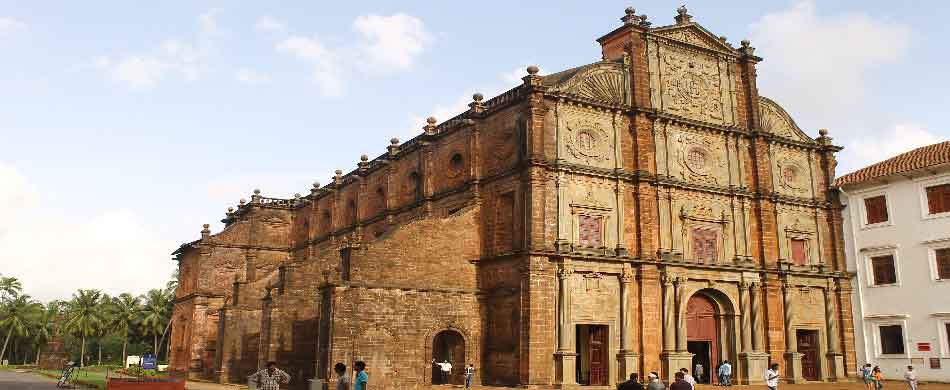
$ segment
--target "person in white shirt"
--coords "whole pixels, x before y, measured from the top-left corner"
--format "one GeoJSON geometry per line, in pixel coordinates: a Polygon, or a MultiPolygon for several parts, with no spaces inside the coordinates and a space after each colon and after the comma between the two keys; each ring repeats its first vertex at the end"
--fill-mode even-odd
{"type": "Polygon", "coordinates": [[[452,365],[446,359],[444,362],[440,364],[442,372],[442,383],[445,384],[450,384],[449,378],[452,370],[452,365]]]}
{"type": "Polygon", "coordinates": [[[773,363],[770,368],[766,372],[764,377],[766,384],[770,390],[777,390],[778,382],[780,377],[778,372],[779,370],[779,364],[773,363]]]}
{"type": "Polygon", "coordinates": [[[719,385],[724,386],[731,386],[732,367],[728,360],[725,360],[720,366],[718,371],[719,381],[719,385]]]}
{"type": "Polygon", "coordinates": [[[683,380],[688,383],[689,383],[691,388],[695,389],[696,381],[696,379],[691,375],[689,373],[688,369],[682,367],[680,371],[683,373],[684,378],[683,380]]]}
{"type": "Polygon", "coordinates": [[[918,386],[918,381],[916,372],[914,370],[913,366],[909,365],[906,372],[905,371],[904,377],[907,382],[909,386],[910,390],[917,390],[918,386]]]}
{"type": "Polygon", "coordinates": [[[693,373],[697,382],[701,382],[703,381],[704,371],[704,367],[701,363],[697,363],[694,367],[694,371],[693,373]]]}

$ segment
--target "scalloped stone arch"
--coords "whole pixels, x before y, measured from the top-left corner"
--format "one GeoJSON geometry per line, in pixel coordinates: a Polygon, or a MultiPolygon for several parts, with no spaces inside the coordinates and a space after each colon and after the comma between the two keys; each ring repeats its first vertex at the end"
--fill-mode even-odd
{"type": "Polygon", "coordinates": [[[804,142],[814,143],[815,141],[809,136],[797,125],[792,117],[776,102],[764,96],[759,96],[759,124],[760,130],[766,132],[782,137],[804,142]]]}

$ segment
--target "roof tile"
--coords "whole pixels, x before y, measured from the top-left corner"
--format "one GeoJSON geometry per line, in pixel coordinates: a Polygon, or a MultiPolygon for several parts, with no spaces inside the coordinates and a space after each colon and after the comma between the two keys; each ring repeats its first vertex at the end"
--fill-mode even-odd
{"type": "Polygon", "coordinates": [[[918,148],[847,174],[836,179],[834,184],[838,187],[860,183],[887,176],[916,170],[946,163],[950,163],[950,141],[947,141],[918,148]]]}

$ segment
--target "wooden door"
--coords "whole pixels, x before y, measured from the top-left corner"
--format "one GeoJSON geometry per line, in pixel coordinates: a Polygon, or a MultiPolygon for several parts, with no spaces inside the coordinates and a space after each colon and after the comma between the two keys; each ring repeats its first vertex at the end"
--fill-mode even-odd
{"type": "Polygon", "coordinates": [[[607,358],[608,342],[608,330],[606,326],[591,326],[589,334],[590,358],[590,385],[608,385],[607,377],[609,363],[607,358]]]}
{"type": "Polygon", "coordinates": [[[818,332],[813,330],[797,330],[797,346],[798,352],[802,354],[802,358],[801,362],[802,368],[802,377],[808,380],[819,380],[819,347],[818,332]]]}

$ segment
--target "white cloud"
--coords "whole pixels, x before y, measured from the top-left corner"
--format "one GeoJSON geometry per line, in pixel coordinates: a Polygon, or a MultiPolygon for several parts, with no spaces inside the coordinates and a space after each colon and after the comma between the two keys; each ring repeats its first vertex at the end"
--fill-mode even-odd
{"type": "Polygon", "coordinates": [[[280,33],[285,32],[287,28],[286,24],[282,22],[267,16],[259,18],[255,25],[255,30],[259,32],[271,32],[280,33]]]}
{"type": "Polygon", "coordinates": [[[844,144],[846,153],[838,157],[841,159],[838,170],[839,176],[874,163],[879,162],[916,148],[940,142],[947,141],[946,137],[935,134],[919,124],[912,123],[897,124],[896,126],[872,137],[858,137],[844,144]]]}
{"type": "Polygon", "coordinates": [[[118,294],[122,292],[141,293],[151,288],[163,287],[175,266],[169,255],[174,243],[157,239],[155,232],[149,230],[147,222],[130,210],[103,210],[90,217],[73,216],[68,208],[58,209],[49,203],[55,189],[38,189],[12,164],[0,163],[0,212],[0,248],[4,249],[0,257],[4,276],[15,276],[23,282],[25,292],[41,300],[66,299],[78,288],[98,288],[110,294],[118,294]]]}
{"type": "Polygon", "coordinates": [[[808,114],[800,122],[808,127],[828,127],[834,129],[853,123],[856,112],[862,111],[869,82],[867,74],[877,66],[900,61],[909,43],[910,31],[907,26],[875,18],[863,13],[851,13],[833,16],[819,16],[814,1],[802,1],[783,11],[767,14],[751,26],[752,43],[766,60],[758,67],[760,93],[773,97],[791,111],[808,114]]]}
{"type": "Polygon", "coordinates": [[[211,37],[218,32],[216,17],[217,10],[212,9],[198,16],[199,32],[194,42],[189,42],[176,39],[167,39],[160,43],[157,48],[143,54],[129,54],[112,57],[108,56],[99,56],[93,59],[94,67],[104,72],[113,80],[138,89],[155,87],[162,81],[168,78],[177,76],[189,81],[199,80],[207,70],[207,60],[213,52],[214,43],[211,37]]]}
{"type": "Polygon", "coordinates": [[[256,71],[252,69],[245,68],[241,68],[236,71],[234,75],[235,79],[241,82],[248,84],[259,84],[269,82],[270,78],[267,74],[256,71]]]}
{"type": "Polygon", "coordinates": [[[26,23],[19,20],[7,17],[0,17],[0,37],[2,37],[16,33],[24,30],[28,27],[26,23]]]}
{"type": "Polygon", "coordinates": [[[406,70],[411,68],[415,57],[420,54],[431,40],[420,19],[404,14],[396,14],[391,16],[365,15],[357,17],[353,24],[353,28],[361,34],[363,38],[362,46],[363,52],[374,64],[398,70],[406,70]]]}
{"type": "Polygon", "coordinates": [[[331,50],[316,36],[310,37],[294,36],[277,43],[276,50],[296,57],[308,63],[313,67],[311,76],[313,80],[319,87],[324,95],[331,96],[338,96],[342,94],[343,86],[340,64],[341,59],[336,52],[331,50]]]}
{"type": "Polygon", "coordinates": [[[353,23],[353,29],[359,33],[358,39],[339,45],[331,46],[315,34],[311,36],[295,35],[278,42],[274,48],[279,52],[293,56],[312,65],[311,77],[326,96],[339,96],[343,94],[345,81],[356,73],[372,76],[383,72],[406,71],[412,68],[416,59],[424,50],[431,40],[421,20],[405,14],[396,14],[389,16],[365,15],[357,17],[353,23]]]}

